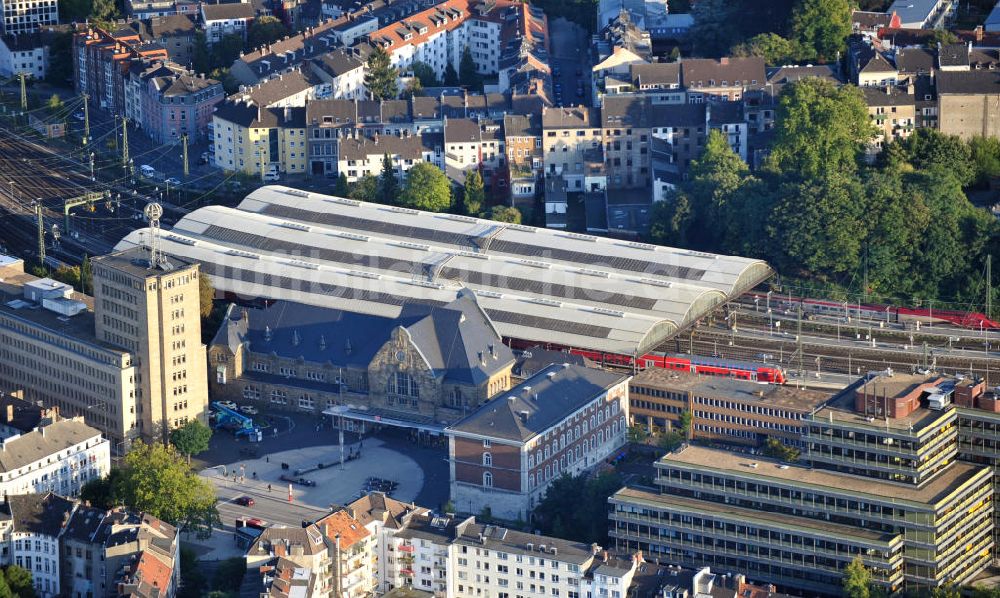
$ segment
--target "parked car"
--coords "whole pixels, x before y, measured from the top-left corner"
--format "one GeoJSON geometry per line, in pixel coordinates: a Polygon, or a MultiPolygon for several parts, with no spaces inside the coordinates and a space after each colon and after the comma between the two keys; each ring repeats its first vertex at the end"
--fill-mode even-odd
{"type": "Polygon", "coordinates": [[[181,181],[173,177],[172,177],[165,179],[165,183],[168,185],[177,186],[181,185],[181,181]]]}
{"type": "Polygon", "coordinates": [[[77,112],[73,114],[73,116],[76,120],[81,121],[81,122],[85,120],[85,116],[83,112],[77,112]]]}
{"type": "Polygon", "coordinates": [[[255,501],[252,497],[248,496],[242,496],[234,499],[234,503],[247,507],[252,507],[255,505],[255,501]]]}
{"type": "MultiPolygon", "coordinates": [[[[311,487],[316,486],[316,482],[303,477],[297,477],[285,474],[286,475],[281,475],[279,479],[282,481],[289,482],[305,486],[311,487]]],[[[285,464],[282,464],[283,469],[285,464]]]]}
{"type": "Polygon", "coordinates": [[[264,174],[263,180],[266,182],[275,182],[280,180],[280,174],[273,172],[269,172],[264,174]]]}
{"type": "Polygon", "coordinates": [[[223,401],[218,401],[219,405],[228,409],[234,410],[237,409],[237,405],[233,401],[225,400],[223,401]]]}
{"type": "Polygon", "coordinates": [[[239,407],[239,411],[244,414],[249,415],[257,415],[259,412],[257,408],[253,406],[249,405],[243,405],[239,407]]]}

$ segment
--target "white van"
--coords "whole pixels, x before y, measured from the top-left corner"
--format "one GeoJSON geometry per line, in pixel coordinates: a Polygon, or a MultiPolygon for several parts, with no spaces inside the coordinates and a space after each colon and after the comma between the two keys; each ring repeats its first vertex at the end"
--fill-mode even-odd
{"type": "Polygon", "coordinates": [[[156,171],[152,166],[148,165],[140,165],[140,172],[143,177],[150,178],[155,177],[156,171]]]}
{"type": "Polygon", "coordinates": [[[280,175],[276,172],[266,172],[263,178],[264,182],[276,182],[280,180],[280,175]]]}

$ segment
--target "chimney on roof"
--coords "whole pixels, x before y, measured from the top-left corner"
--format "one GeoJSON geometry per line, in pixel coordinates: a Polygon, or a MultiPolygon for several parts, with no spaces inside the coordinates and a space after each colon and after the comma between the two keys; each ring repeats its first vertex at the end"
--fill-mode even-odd
{"type": "Polygon", "coordinates": [[[974,30],[975,41],[980,44],[983,40],[984,29],[983,25],[978,25],[974,30]]]}
{"type": "Polygon", "coordinates": [[[520,419],[523,424],[527,424],[528,423],[529,413],[527,410],[523,410],[518,413],[520,419]]]}

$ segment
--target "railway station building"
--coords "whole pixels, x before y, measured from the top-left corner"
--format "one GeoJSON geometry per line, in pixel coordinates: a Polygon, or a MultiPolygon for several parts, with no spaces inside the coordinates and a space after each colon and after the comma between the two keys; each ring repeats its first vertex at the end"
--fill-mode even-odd
{"type": "MultiPolygon", "coordinates": [[[[463,289],[470,290],[507,345],[518,349],[539,344],[557,348],[577,348],[630,357],[644,354],[726,302],[768,278],[772,272],[766,262],[472,218],[355,201],[279,186],[265,186],[249,194],[236,208],[209,206],[192,211],[160,238],[165,254],[201,264],[201,271],[210,276],[215,289],[240,302],[281,300],[388,318],[398,318],[409,302],[446,305],[463,289]]],[[[149,229],[130,232],[116,248],[143,247],[151,237],[149,229]]]]}
{"type": "Polygon", "coordinates": [[[440,434],[446,425],[475,410],[498,393],[510,388],[514,356],[471,291],[461,291],[452,302],[438,306],[417,302],[406,304],[398,317],[390,318],[282,301],[260,308],[243,308],[232,304],[208,351],[212,375],[210,384],[213,397],[319,413],[345,407],[335,413],[349,421],[351,429],[362,429],[367,425],[394,425],[440,434]]]}

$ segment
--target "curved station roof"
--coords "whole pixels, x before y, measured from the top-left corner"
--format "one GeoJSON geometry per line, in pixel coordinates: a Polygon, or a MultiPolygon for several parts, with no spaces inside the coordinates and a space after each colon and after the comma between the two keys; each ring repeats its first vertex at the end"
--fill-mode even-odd
{"type": "MultiPolygon", "coordinates": [[[[217,289],[250,298],[279,299],[396,318],[407,300],[446,304],[464,287],[469,288],[504,337],[631,355],[645,353],[711,311],[714,307],[746,291],[771,275],[772,269],[763,261],[711,254],[447,214],[432,213],[351,200],[279,186],[265,186],[251,193],[235,208],[205,206],[183,217],[170,232],[161,232],[159,246],[165,254],[200,262],[217,289]]],[[[120,242],[117,249],[150,245],[152,232],[149,228],[133,231],[120,242]]]]}

